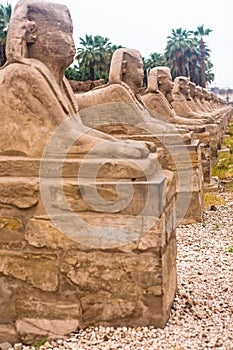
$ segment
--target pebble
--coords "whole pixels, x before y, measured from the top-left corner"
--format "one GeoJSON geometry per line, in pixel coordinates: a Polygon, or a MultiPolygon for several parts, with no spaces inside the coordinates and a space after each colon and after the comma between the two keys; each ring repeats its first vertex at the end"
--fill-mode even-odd
{"type": "Polygon", "coordinates": [[[10,343],[6,342],[2,343],[0,343],[0,350],[8,350],[12,349],[12,345],[10,343]]]}

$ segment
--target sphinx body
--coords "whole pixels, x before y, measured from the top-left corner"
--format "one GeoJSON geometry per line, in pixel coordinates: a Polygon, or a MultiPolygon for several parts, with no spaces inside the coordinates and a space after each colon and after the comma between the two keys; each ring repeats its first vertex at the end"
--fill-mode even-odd
{"type": "Polygon", "coordinates": [[[72,35],[72,23],[68,9],[63,5],[37,0],[20,0],[14,9],[8,32],[7,63],[0,71],[0,117],[1,121],[0,160],[0,228],[0,259],[1,263],[0,298],[0,338],[4,331],[4,341],[15,342],[19,340],[30,343],[44,335],[49,338],[56,338],[74,331],[82,324],[91,325],[121,326],[150,325],[164,327],[169,316],[176,289],[176,263],[175,214],[176,186],[175,179],[171,173],[165,175],[160,166],[155,148],[150,152],[145,142],[124,141],[84,126],[79,116],[77,102],[64,76],[64,70],[72,62],[75,51],[72,35]],[[161,295],[151,299],[150,289],[155,283],[161,290],[161,295]],[[138,277],[146,274],[147,286],[143,285],[138,277]]]}
{"type": "MultiPolygon", "coordinates": [[[[80,114],[83,122],[87,125],[93,127],[110,134],[116,134],[119,138],[128,137],[145,140],[153,138],[159,148],[162,155],[160,161],[164,168],[173,171],[180,185],[177,189],[179,201],[177,203],[177,214],[182,206],[183,199],[191,194],[192,199],[185,216],[186,223],[193,219],[193,209],[189,210],[194,202],[199,203],[199,208],[196,212],[199,220],[202,215],[202,172],[200,160],[200,147],[199,140],[193,142],[190,130],[193,126],[193,122],[186,118],[175,117],[173,110],[162,93],[158,92],[159,99],[156,102],[161,109],[152,112],[153,106],[148,106],[145,102],[146,95],[140,95],[140,89],[143,83],[143,65],[140,53],[136,50],[123,48],[115,51],[112,58],[109,77],[109,83],[104,86],[97,87],[89,92],[75,95],[80,107],[80,114]],[[197,185],[195,191],[190,181],[190,186],[183,191],[185,184],[183,177],[185,173],[190,179],[193,175],[194,170],[196,173],[197,185]],[[190,173],[188,176],[185,172],[179,158],[181,153],[186,162],[186,167],[190,173]],[[197,162],[192,165],[189,150],[196,151],[197,162]]],[[[195,129],[203,130],[202,121],[198,120],[195,129]]]]}
{"type": "Polygon", "coordinates": [[[208,108],[204,108],[204,105],[202,105],[198,97],[197,88],[195,83],[191,82],[188,83],[189,89],[189,93],[185,95],[187,102],[188,106],[190,107],[193,112],[201,114],[204,117],[209,118],[215,120],[217,116],[220,116],[220,112],[212,108],[211,109],[209,104],[208,108]]]}
{"type": "Polygon", "coordinates": [[[193,111],[188,103],[191,100],[189,92],[189,80],[187,77],[179,76],[174,79],[173,94],[173,100],[171,103],[177,114],[184,117],[185,116],[188,118],[195,119],[199,119],[203,120],[203,122],[209,123],[213,122],[213,120],[210,115],[196,112],[193,111]]]}
{"type": "Polygon", "coordinates": [[[143,67],[141,55],[137,50],[129,49],[119,49],[114,52],[112,59],[109,76],[109,80],[108,84],[96,88],[86,93],[75,95],[79,106],[81,119],[85,125],[96,128],[110,134],[133,134],[140,133],[144,134],[153,133],[164,134],[168,132],[174,132],[175,128],[162,118],[158,121],[154,120],[148,112],[139,92],[143,82],[143,67]]]}
{"type": "Polygon", "coordinates": [[[156,119],[160,114],[163,118],[163,119],[170,123],[180,125],[187,126],[191,129],[194,125],[198,126],[203,124],[203,120],[199,120],[199,118],[194,119],[190,120],[187,115],[183,114],[181,115],[177,114],[172,105],[173,98],[172,89],[172,80],[170,70],[168,67],[155,67],[150,70],[148,80],[148,87],[145,92],[142,96],[143,101],[145,104],[151,116],[156,119]]]}
{"type": "MultiPolygon", "coordinates": [[[[23,61],[7,65],[0,73],[0,89],[2,98],[1,103],[1,120],[2,126],[5,130],[1,139],[1,154],[9,154],[32,156],[40,156],[48,138],[57,127],[64,121],[71,116],[77,113],[75,101],[71,99],[72,95],[69,85],[64,78],[62,82],[63,87],[67,94],[62,94],[60,88],[51,73],[44,64],[37,60],[25,59],[23,61]]],[[[77,115],[77,126],[82,127],[81,122],[77,115]]]]}
{"type": "Polygon", "coordinates": [[[134,142],[121,142],[112,137],[107,137],[107,135],[90,129],[83,125],[78,112],[78,106],[71,88],[64,76],[64,70],[72,63],[75,50],[72,34],[72,23],[69,11],[63,4],[55,6],[51,3],[41,1],[37,7],[38,1],[21,0],[16,6],[9,27],[7,41],[7,64],[0,70],[1,114],[1,128],[4,132],[0,144],[0,153],[7,155],[21,155],[34,157],[41,156],[47,141],[59,125],[73,117],[71,129],[76,129],[79,133],[76,144],[76,150],[78,154],[84,154],[94,146],[100,144],[105,140],[109,141],[106,147],[99,148],[99,156],[115,152],[114,157],[144,158],[150,154],[147,146],[134,142]]]}

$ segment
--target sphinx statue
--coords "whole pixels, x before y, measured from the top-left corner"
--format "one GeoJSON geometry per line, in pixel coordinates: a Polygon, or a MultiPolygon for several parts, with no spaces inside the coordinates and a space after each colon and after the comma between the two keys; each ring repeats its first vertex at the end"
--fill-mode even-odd
{"type": "Polygon", "coordinates": [[[144,74],[142,58],[140,52],[134,49],[120,48],[115,51],[112,57],[109,75],[109,83],[95,88],[87,93],[79,94],[75,94],[79,107],[82,120],[85,125],[95,128],[110,134],[143,134],[154,133],[165,134],[169,132],[174,132],[174,127],[161,118],[158,122],[150,116],[140,94],[140,90],[143,84],[143,78],[144,74]]]}
{"type": "Polygon", "coordinates": [[[173,94],[173,100],[171,103],[177,114],[184,117],[185,115],[187,118],[196,119],[200,119],[204,121],[204,123],[210,123],[214,122],[214,119],[208,114],[199,113],[192,110],[189,104],[191,100],[190,94],[189,83],[190,82],[188,78],[183,76],[179,76],[174,79],[173,94]]]}
{"type": "MultiPolygon", "coordinates": [[[[164,111],[158,110],[152,115],[150,109],[146,104],[144,99],[145,95],[141,95],[141,88],[143,84],[143,65],[142,58],[139,51],[126,48],[120,48],[114,52],[111,62],[109,77],[109,81],[106,85],[98,87],[84,94],[75,94],[76,98],[80,107],[80,114],[83,122],[87,125],[98,129],[107,133],[116,135],[121,138],[125,137],[140,140],[155,140],[156,144],[162,155],[160,159],[163,168],[173,172],[180,185],[177,188],[178,195],[177,206],[177,214],[184,204],[184,198],[192,197],[190,204],[184,218],[186,223],[200,220],[202,216],[202,167],[200,159],[200,144],[199,140],[193,140],[193,134],[190,130],[193,126],[191,121],[186,118],[175,117],[170,111],[171,109],[165,97],[160,93],[162,101],[165,100],[161,107],[165,107],[164,111]],[[189,189],[184,189],[185,184],[184,175],[193,180],[193,172],[196,172],[197,187],[190,185],[189,189]],[[191,162],[191,157],[195,152],[195,164],[191,162]],[[190,173],[188,176],[182,166],[184,164],[190,173]],[[175,118],[181,125],[173,124],[175,118]],[[166,118],[167,110],[171,118],[166,118]],[[180,156],[185,160],[183,164],[180,160],[180,156]],[[193,203],[198,203],[199,209],[193,203]],[[196,216],[194,219],[194,212],[196,216]]],[[[197,120],[196,128],[203,131],[202,121],[197,120]]],[[[178,214],[178,221],[182,215],[178,214]]]]}
{"type": "Polygon", "coordinates": [[[205,88],[200,87],[195,85],[194,83],[190,82],[188,78],[180,76],[175,78],[174,83],[173,91],[174,101],[171,103],[176,111],[183,115],[187,115],[188,117],[193,118],[199,116],[199,118],[207,118],[207,123],[210,124],[220,125],[221,123],[226,124],[225,121],[228,120],[228,116],[230,113],[229,107],[225,106],[222,108],[214,108],[212,101],[212,96],[210,92],[205,88]]]}
{"type": "Polygon", "coordinates": [[[212,155],[215,159],[217,155],[217,151],[221,146],[222,132],[220,122],[215,120],[214,115],[208,113],[208,110],[204,113],[200,112],[200,113],[193,111],[188,103],[191,100],[189,86],[189,79],[184,76],[179,76],[174,79],[173,94],[174,100],[172,101],[172,105],[177,113],[182,116],[185,116],[189,118],[198,118],[203,121],[203,126],[205,126],[205,130],[210,133],[212,155]]]}
{"type": "MultiPolygon", "coordinates": [[[[195,83],[189,81],[189,92],[186,99],[189,106],[192,110],[193,111],[207,117],[213,118],[219,115],[219,111],[215,110],[214,111],[213,105],[211,108],[210,105],[206,106],[208,108],[204,108],[204,104],[203,106],[200,102],[199,104],[198,96],[197,87],[195,83]]],[[[212,98],[211,96],[208,92],[208,96],[209,102],[212,98]]],[[[200,90],[199,90],[201,94],[202,87],[200,90]]]]}
{"type": "Polygon", "coordinates": [[[204,107],[203,103],[203,99],[202,88],[200,86],[196,86],[194,83],[190,82],[189,83],[190,91],[190,95],[194,102],[196,106],[197,112],[200,113],[205,113],[207,112],[204,107]]]}
{"type": "Polygon", "coordinates": [[[217,139],[220,143],[220,136],[218,133],[218,126],[213,124],[209,124],[212,120],[209,115],[201,115],[198,113],[193,112],[187,102],[187,100],[183,93],[185,90],[188,96],[188,90],[182,89],[185,84],[189,82],[187,78],[183,76],[181,80],[176,79],[173,86],[170,70],[168,67],[155,67],[150,70],[148,80],[148,88],[142,96],[142,98],[151,114],[156,119],[158,115],[162,115],[164,119],[170,120],[170,122],[181,127],[185,127],[193,132],[193,139],[198,139],[201,143],[202,161],[204,176],[204,181],[209,183],[211,176],[211,153],[216,154],[217,150],[217,139]],[[178,103],[179,109],[174,108],[178,103]],[[174,96],[174,90],[176,95],[174,96]]]}
{"type": "Polygon", "coordinates": [[[225,112],[229,110],[229,106],[226,106],[226,105],[222,108],[216,106],[215,103],[215,98],[214,94],[207,89],[205,88],[201,88],[204,102],[204,108],[210,113],[216,116],[217,117],[221,117],[225,112]]]}
{"type": "Polygon", "coordinates": [[[143,101],[147,107],[150,113],[150,115],[156,119],[160,116],[169,123],[191,127],[194,126],[203,125],[204,118],[201,121],[199,117],[192,119],[188,118],[188,115],[181,115],[177,114],[172,105],[173,98],[172,89],[172,80],[171,73],[169,68],[160,66],[151,69],[149,73],[148,80],[148,86],[145,92],[142,96],[143,101]]]}
{"type": "Polygon", "coordinates": [[[203,107],[202,107],[198,98],[198,95],[197,88],[196,84],[190,81],[189,82],[189,87],[190,95],[190,99],[187,101],[190,107],[194,112],[201,113],[205,113],[205,111],[203,107]]]}
{"type": "Polygon", "coordinates": [[[47,2],[32,0],[20,0],[16,6],[12,15],[9,25],[6,48],[7,61],[4,67],[0,69],[1,117],[1,125],[2,135],[0,143],[0,154],[5,155],[18,155],[35,157],[40,156],[49,138],[60,124],[72,118],[71,129],[76,129],[80,136],[76,142],[76,150],[78,154],[85,154],[92,148],[107,140],[109,141],[107,146],[98,147],[98,156],[105,155],[113,152],[116,157],[143,158],[149,155],[148,146],[130,141],[121,142],[107,135],[93,130],[84,126],[78,113],[78,105],[71,88],[64,76],[65,69],[72,63],[75,52],[75,48],[72,33],[72,23],[69,11],[64,5],[57,5],[47,2]]]}
{"type": "Polygon", "coordinates": [[[211,104],[211,95],[209,91],[207,90],[209,89],[203,88],[202,87],[202,91],[204,98],[205,107],[206,111],[210,113],[213,112],[213,106],[211,104]]]}
{"type": "MultiPolygon", "coordinates": [[[[80,118],[78,103],[64,75],[65,68],[71,64],[75,51],[72,33],[72,23],[69,11],[66,6],[41,0],[20,0],[15,7],[10,21],[7,42],[7,63],[0,71],[0,110],[1,128],[0,151],[0,274],[0,336],[4,335],[4,341],[32,343],[42,335],[49,339],[58,338],[74,331],[82,324],[88,325],[125,326],[150,326],[165,327],[177,288],[176,267],[176,222],[175,218],[176,180],[172,173],[161,168],[156,150],[155,143],[146,141],[122,140],[85,126],[80,118]],[[159,291],[151,295],[154,285],[159,291]],[[141,282],[142,276],[146,276],[146,284],[141,282]]],[[[143,111],[143,103],[137,100],[135,110],[143,111]]],[[[125,96],[134,102],[133,92],[125,96]]]]}

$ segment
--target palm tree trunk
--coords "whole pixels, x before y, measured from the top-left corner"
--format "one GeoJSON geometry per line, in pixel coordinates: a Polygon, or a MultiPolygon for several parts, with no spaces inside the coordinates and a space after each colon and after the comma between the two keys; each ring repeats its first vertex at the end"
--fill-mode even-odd
{"type": "Polygon", "coordinates": [[[190,78],[191,82],[194,82],[197,86],[198,84],[196,77],[196,71],[197,61],[196,59],[192,59],[190,70],[190,78]]]}
{"type": "Polygon", "coordinates": [[[0,42],[0,66],[3,66],[5,64],[6,60],[5,45],[4,43],[0,42]]]}
{"type": "Polygon", "coordinates": [[[178,75],[184,76],[185,75],[185,71],[183,63],[183,58],[181,57],[179,57],[179,68],[180,74],[178,75]]]}
{"type": "Polygon", "coordinates": [[[94,64],[90,64],[90,80],[94,81],[95,79],[95,73],[94,64]]]}
{"type": "Polygon", "coordinates": [[[206,83],[205,66],[205,44],[202,38],[201,39],[199,44],[201,56],[201,86],[205,88],[206,87],[206,83]]]}

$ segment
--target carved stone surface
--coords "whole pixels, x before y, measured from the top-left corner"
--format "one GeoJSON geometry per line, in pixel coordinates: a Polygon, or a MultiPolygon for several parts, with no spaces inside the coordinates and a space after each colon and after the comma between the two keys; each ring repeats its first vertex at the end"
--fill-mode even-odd
{"type": "Polygon", "coordinates": [[[10,276],[23,281],[27,281],[31,285],[44,291],[48,291],[55,292],[58,288],[58,261],[56,255],[48,254],[36,254],[24,252],[6,251],[0,251],[0,272],[6,276],[10,276]]]}
{"type": "Polygon", "coordinates": [[[142,58],[140,52],[132,49],[125,48],[123,49],[117,49],[114,53],[111,62],[109,77],[109,83],[94,89],[86,93],[75,95],[77,101],[80,109],[80,115],[84,124],[88,126],[96,128],[107,133],[116,135],[124,134],[128,135],[133,134],[138,134],[155,133],[163,134],[174,131],[173,127],[164,121],[157,121],[153,120],[147,110],[140,96],[140,91],[143,81],[143,67],[142,58]]]}
{"type": "MultiPolygon", "coordinates": [[[[0,342],[13,341],[35,344],[41,337],[56,338],[76,330],[80,326],[95,324],[112,326],[123,325],[155,326],[164,327],[168,318],[176,290],[176,223],[175,219],[176,181],[172,172],[161,169],[154,141],[121,140],[84,126],[79,116],[77,102],[70,86],[64,77],[64,70],[72,61],[75,50],[72,35],[72,22],[66,6],[42,1],[30,0],[20,0],[14,9],[9,26],[7,45],[7,64],[0,70],[1,116],[0,163],[0,342]]],[[[137,108],[141,109],[143,103],[138,103],[137,108]]]]}
{"type": "Polygon", "coordinates": [[[173,108],[173,99],[174,99],[172,91],[172,79],[170,69],[167,67],[155,67],[150,70],[148,78],[148,87],[142,96],[142,98],[152,117],[156,119],[161,118],[173,124],[184,125],[189,127],[194,126],[193,130],[198,130],[198,125],[202,125],[204,123],[197,118],[190,121],[189,115],[185,113],[179,114],[178,111],[173,108]]]}

